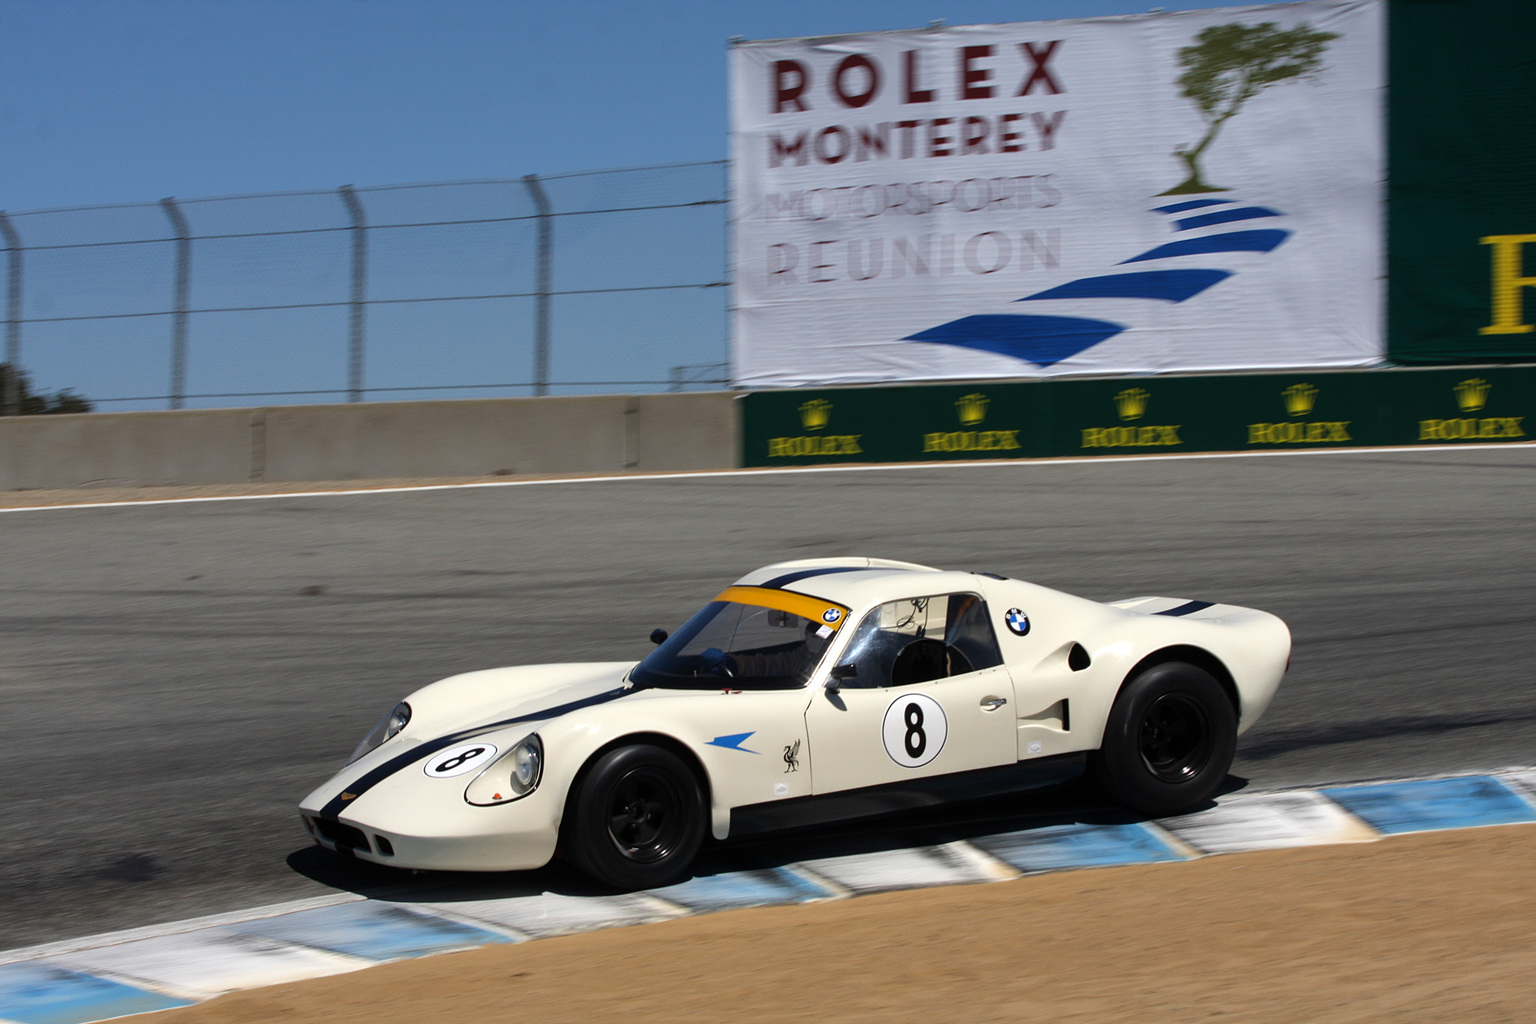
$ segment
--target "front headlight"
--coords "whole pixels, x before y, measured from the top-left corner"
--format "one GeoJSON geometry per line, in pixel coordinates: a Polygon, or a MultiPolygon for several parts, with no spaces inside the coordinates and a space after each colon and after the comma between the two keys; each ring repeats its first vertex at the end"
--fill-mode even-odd
{"type": "Polygon", "coordinates": [[[411,709],[408,703],[401,701],[368,732],[346,762],[350,764],[379,746],[402,731],[410,721],[411,709]]]}
{"type": "Polygon", "coordinates": [[[466,790],[465,797],[469,803],[484,806],[508,802],[526,795],[538,786],[542,773],[542,744],[537,734],[530,734],[480,773],[466,790]]]}

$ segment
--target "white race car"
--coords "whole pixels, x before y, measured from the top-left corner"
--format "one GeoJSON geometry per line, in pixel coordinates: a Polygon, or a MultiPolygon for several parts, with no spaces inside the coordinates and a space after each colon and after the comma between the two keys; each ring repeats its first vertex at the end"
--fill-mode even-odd
{"type": "Polygon", "coordinates": [[[640,662],[540,665],[473,672],[444,679],[410,694],[369,731],[343,770],[301,802],[303,823],[320,846],[368,861],[407,868],[493,871],[540,868],[560,850],[588,876],[616,888],[661,886],[684,875],[703,840],[858,817],[1020,787],[1020,780],[1057,781],[1083,763],[1113,797],[1148,815],[1170,815],[1202,807],[1224,781],[1238,736],[1263,714],[1289,665],[1290,635],[1282,620],[1266,612],[1202,601],[1145,597],[1102,604],[995,574],[947,571],[882,559],[836,558],[776,563],[735,581],[674,633],[653,632],[658,647],[640,662]]]}

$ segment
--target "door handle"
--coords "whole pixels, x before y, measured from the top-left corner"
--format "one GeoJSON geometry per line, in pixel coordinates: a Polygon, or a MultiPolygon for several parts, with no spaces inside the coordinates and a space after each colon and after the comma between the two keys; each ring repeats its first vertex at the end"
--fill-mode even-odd
{"type": "Polygon", "coordinates": [[[991,696],[981,699],[980,706],[987,711],[994,711],[1007,703],[1006,698],[991,696]]]}

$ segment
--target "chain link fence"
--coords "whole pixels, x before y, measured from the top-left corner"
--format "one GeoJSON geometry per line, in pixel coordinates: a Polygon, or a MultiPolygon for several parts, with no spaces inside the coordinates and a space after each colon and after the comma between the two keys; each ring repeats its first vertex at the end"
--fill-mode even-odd
{"type": "Polygon", "coordinates": [[[0,214],[0,234],[7,256],[5,360],[46,389],[71,389],[104,410],[686,389],[727,384],[727,161],[506,179],[252,195],[0,214]]]}

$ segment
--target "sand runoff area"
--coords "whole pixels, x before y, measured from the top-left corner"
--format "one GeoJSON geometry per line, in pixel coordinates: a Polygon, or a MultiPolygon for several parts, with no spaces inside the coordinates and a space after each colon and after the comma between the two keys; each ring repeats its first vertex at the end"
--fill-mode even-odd
{"type": "Polygon", "coordinates": [[[355,973],[227,995],[200,1005],[134,1018],[143,1024],[520,1022],[656,1021],[715,1022],[1182,1021],[1304,1022],[1522,1022],[1536,1019],[1536,824],[1398,836],[1371,843],[1216,856],[1186,862],[1036,875],[1014,881],[900,892],[819,903],[742,910],[393,963],[355,973]]]}

